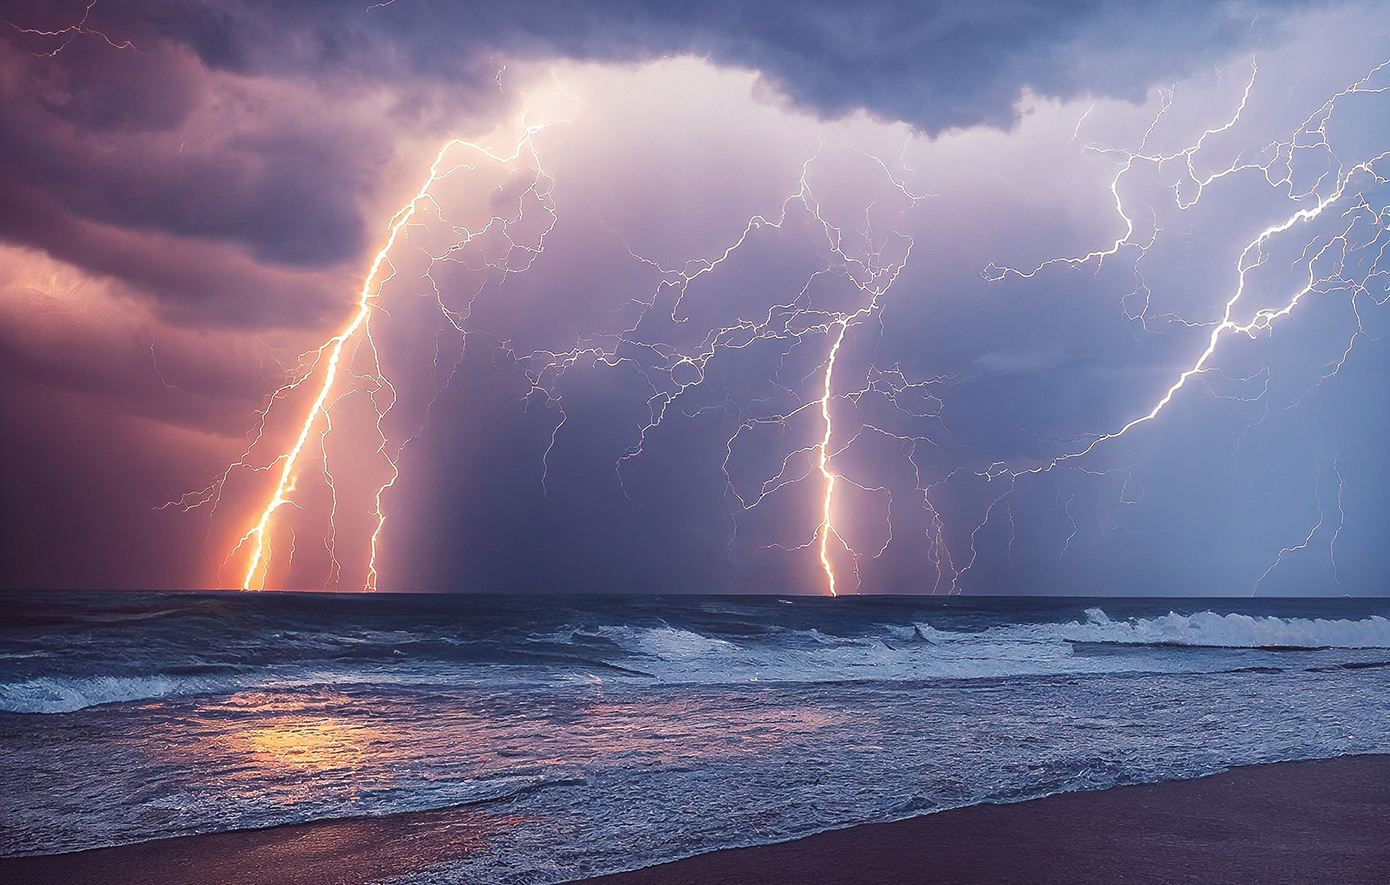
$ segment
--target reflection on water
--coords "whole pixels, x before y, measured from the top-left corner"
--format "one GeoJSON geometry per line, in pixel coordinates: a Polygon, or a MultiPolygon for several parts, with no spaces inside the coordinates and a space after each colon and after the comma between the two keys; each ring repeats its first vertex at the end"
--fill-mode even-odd
{"type": "Polygon", "coordinates": [[[562,707],[522,697],[509,702],[501,698],[431,698],[421,706],[402,698],[369,702],[342,691],[321,690],[286,694],[269,691],[243,692],[212,702],[195,704],[178,738],[165,743],[169,763],[195,756],[204,763],[223,764],[227,776],[246,781],[302,782],[306,788],[330,789],[334,784],[379,784],[416,768],[447,769],[475,780],[504,772],[517,773],[519,765],[546,766],[583,764],[607,756],[624,756],[664,764],[765,751],[785,741],[844,724],[843,713],[762,702],[758,695],[720,694],[714,697],[671,699],[648,697],[638,702],[606,701],[599,690],[562,707]]]}
{"type": "Polygon", "coordinates": [[[817,686],[512,685],[505,688],[285,685],[216,696],[97,707],[58,716],[0,718],[0,762],[8,781],[0,805],[8,852],[53,852],[162,836],[453,808],[509,821],[478,846],[474,820],[458,819],[460,837],[475,848],[453,856],[441,882],[476,881],[559,881],[645,859],[665,859],[705,848],[796,836],[821,828],[980,801],[1208,772],[1229,764],[1321,752],[1382,750],[1387,711],[1383,669],[1314,672],[1150,675],[1117,679],[973,680],[954,684],[864,683],[817,686]]]}
{"type": "Polygon", "coordinates": [[[264,766],[280,765],[310,771],[359,767],[364,750],[364,733],[368,731],[360,726],[328,719],[281,722],[246,729],[239,735],[264,766]]]}
{"type": "Polygon", "coordinates": [[[287,685],[209,697],[94,708],[59,717],[25,718],[23,728],[7,733],[1,751],[17,795],[27,797],[22,810],[0,799],[0,811],[13,828],[12,851],[69,850],[164,835],[257,827],[319,818],[381,814],[513,801],[542,790],[574,791],[608,772],[661,772],[745,764],[778,766],[790,754],[883,727],[862,710],[850,718],[842,705],[763,686],[668,692],[614,691],[592,684],[545,690],[445,691],[287,685]]]}
{"type": "Polygon", "coordinates": [[[248,766],[267,771],[287,769],[303,772],[323,772],[333,770],[356,770],[364,766],[365,755],[391,743],[378,729],[361,721],[330,714],[324,711],[351,705],[346,697],[329,695],[289,698],[266,692],[243,692],[218,703],[205,705],[193,719],[198,727],[212,736],[225,731],[224,751],[230,754],[249,754],[248,766]]]}

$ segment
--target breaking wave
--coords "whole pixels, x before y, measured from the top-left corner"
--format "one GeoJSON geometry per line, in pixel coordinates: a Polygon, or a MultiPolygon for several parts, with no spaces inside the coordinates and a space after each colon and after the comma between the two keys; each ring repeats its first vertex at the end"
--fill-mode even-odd
{"type": "Polygon", "coordinates": [[[184,692],[190,687],[181,680],[168,676],[126,677],[108,676],[70,679],[51,677],[42,677],[18,683],[0,684],[0,710],[18,713],[60,713],[71,712],[95,705],[157,699],[184,692]]]}
{"type": "MultiPolygon", "coordinates": [[[[323,625],[277,622],[253,623],[221,645],[187,638],[190,625],[147,619],[133,636],[120,654],[108,654],[97,644],[75,646],[56,633],[46,646],[17,646],[4,655],[8,677],[0,683],[0,711],[27,714],[68,713],[95,706],[236,693],[250,689],[392,684],[453,692],[467,685],[500,690],[511,684],[570,686],[607,682],[687,684],[812,683],[977,679],[1135,672],[1276,672],[1285,667],[1371,666],[1373,650],[1390,649],[1390,619],[1379,613],[1356,619],[1197,611],[1186,615],[1151,607],[1139,617],[1113,618],[1099,607],[1066,611],[952,612],[877,603],[807,606],[754,601],[738,607],[730,603],[669,605],[635,613],[630,605],[571,607],[544,624],[529,614],[491,628],[465,618],[440,617],[408,630],[386,618],[365,618],[348,630],[328,618],[323,625]],[[275,660],[248,660],[248,649],[273,649],[275,660]],[[1287,657],[1295,649],[1306,652],[1306,661],[1287,657]],[[102,673],[120,658],[120,671],[102,673]]],[[[218,624],[203,626],[208,636],[218,624]]]]}
{"type": "Polygon", "coordinates": [[[1390,619],[1375,615],[1359,621],[1251,616],[1239,613],[1220,615],[1208,611],[1187,615],[1172,614],[1154,618],[1134,618],[1124,621],[1112,621],[1102,609],[1087,609],[1087,621],[1083,624],[1074,622],[1064,631],[1069,641],[1131,645],[1152,645],[1260,649],[1371,649],[1390,648],[1390,619]]]}

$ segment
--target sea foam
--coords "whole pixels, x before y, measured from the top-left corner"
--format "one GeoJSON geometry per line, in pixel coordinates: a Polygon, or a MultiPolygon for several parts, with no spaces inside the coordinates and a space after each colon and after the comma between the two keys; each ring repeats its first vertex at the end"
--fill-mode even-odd
{"type": "Polygon", "coordinates": [[[163,676],[131,677],[101,676],[84,678],[43,677],[16,683],[0,684],[0,710],[17,713],[60,713],[71,712],[100,704],[128,702],[163,698],[186,688],[177,678],[163,676]]]}
{"type": "Polygon", "coordinates": [[[1061,632],[1069,641],[1123,644],[1160,645],[1224,648],[1284,648],[1297,649],[1330,648],[1361,649],[1390,648],[1390,620],[1377,615],[1358,621],[1250,616],[1237,613],[1220,615],[1207,611],[1186,615],[1171,612],[1165,616],[1114,621],[1100,608],[1087,609],[1087,622],[1068,624],[1061,632]]]}

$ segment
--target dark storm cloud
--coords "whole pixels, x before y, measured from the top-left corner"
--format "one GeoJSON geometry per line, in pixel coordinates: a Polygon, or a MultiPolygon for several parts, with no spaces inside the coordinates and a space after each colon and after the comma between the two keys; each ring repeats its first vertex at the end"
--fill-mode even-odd
{"type": "MultiPolygon", "coordinates": [[[[205,520],[149,507],[201,486],[240,455],[261,394],[282,377],[257,371],[269,350],[201,340],[203,330],[248,339],[275,326],[302,334],[284,354],[315,346],[355,292],[381,211],[400,204],[382,178],[399,164],[413,193],[421,158],[400,149],[410,138],[431,147],[442,133],[485,131],[510,99],[496,81],[501,65],[559,58],[631,62],[684,52],[760,72],[759,109],[785,102],[830,118],[860,108],[931,134],[979,123],[1013,127],[1020,92],[1136,98],[1202,68],[1283,39],[1284,14],[1302,3],[857,3],[459,2],[98,2],[82,33],[48,36],[0,30],[0,241],[45,253],[113,284],[139,317],[51,335],[22,307],[0,337],[5,513],[3,580],[12,584],[186,585],[226,551],[201,549],[205,520]],[[149,551],[179,549],[153,567],[149,551]]],[[[473,333],[429,420],[402,462],[384,535],[385,586],[401,589],[777,590],[823,586],[811,543],[821,486],[802,482],[747,513],[734,493],[754,495],[789,451],[821,438],[815,411],[761,424],[730,444],[741,420],[787,412],[817,396],[827,341],[813,333],[722,351],[670,409],[670,420],[643,436],[665,351],[624,345],[616,368],[578,365],[554,385],[565,411],[533,389],[524,354],[626,329],[635,299],[661,297],[634,337],[696,351],[712,327],[766,315],[768,300],[789,301],[819,263],[816,224],[803,212],[764,251],[757,236],[673,313],[674,290],[627,250],[674,265],[727,244],[765,203],[734,205],[731,192],[794,191],[804,146],[755,164],[710,133],[740,128],[751,75],[715,119],[697,125],[679,77],[663,81],[659,100],[679,108],[621,155],[606,141],[552,165],[562,217],[535,268],[465,300],[473,333]]],[[[911,219],[918,246],[878,323],[851,330],[837,370],[843,393],[882,369],[906,381],[940,377],[906,413],[888,384],[834,403],[838,426],[874,425],[835,458],[862,488],[840,484],[837,523],[858,549],[879,550],[888,535],[881,490],[892,489],[892,546],[861,564],[865,589],[921,592],[976,557],[965,590],[1243,592],[1281,544],[1302,539],[1317,466],[1325,502],[1340,494],[1327,477],[1379,477],[1371,446],[1320,438],[1310,455],[1303,411],[1262,427],[1279,438],[1263,461],[1239,462],[1249,414],[1175,407],[1170,444],[1155,430],[1088,471],[1004,479],[996,463],[1025,468],[1129,419],[1168,384],[1201,330],[1158,336],[1137,331],[1118,303],[1134,283],[1090,270],[987,288],[979,273],[1017,241],[1046,257],[1114,236],[1105,182],[1085,191],[1023,153],[979,156],[977,143],[939,161],[945,186],[911,219]],[[1227,570],[1201,587],[1181,585],[1195,564],[1222,559],[1227,570]],[[1260,482],[1281,471],[1301,479],[1272,492],[1260,482]],[[1243,559],[1225,554],[1233,532],[1247,534],[1243,559]],[[1280,521],[1241,521],[1251,507],[1280,521]]],[[[396,309],[400,347],[429,367],[446,364],[405,317],[437,313],[431,299],[396,309]]],[[[19,3],[4,14],[22,25],[54,29],[80,19],[82,7],[19,3]]],[[[419,249],[392,258],[402,287],[418,278],[419,249]]],[[[1384,575],[1376,554],[1361,555],[1361,584],[1384,575]]],[[[765,160],[773,137],[761,132],[744,151],[765,160]]],[[[870,213],[850,205],[838,223],[847,231],[870,213]]],[[[625,117],[592,125],[626,141],[625,117]]],[[[447,297],[474,292],[439,272],[447,297]]],[[[1209,287],[1182,286],[1196,298],[1218,300],[1209,287]]],[[[776,124],[791,130],[807,118],[785,113],[776,124]]],[[[1341,547],[1372,542],[1348,529],[1341,547]]]]}
{"type": "Polygon", "coordinates": [[[132,228],[91,220],[68,210],[59,196],[27,183],[19,176],[0,171],[0,236],[16,244],[39,248],[94,275],[116,277],[159,299],[166,319],[180,324],[227,323],[251,327],[306,324],[323,308],[337,305],[341,301],[339,278],[312,270],[282,269],[263,264],[239,249],[229,249],[203,238],[189,238],[155,228],[132,228]]]}
{"type": "Polygon", "coordinates": [[[499,105],[495,70],[510,59],[640,60],[682,51],[705,54],[718,62],[754,68],[792,100],[830,116],[859,107],[930,130],[984,122],[1008,126],[1021,88],[1063,96],[1089,91],[1131,97],[1276,30],[1280,4],[1230,4],[1062,2],[940,3],[893,0],[865,3],[450,3],[401,0],[381,5],[335,3],[146,2],[98,3],[80,32],[53,37],[23,33],[19,27],[56,30],[80,21],[79,4],[16,4],[0,47],[4,81],[0,118],[1,237],[48,252],[96,273],[122,277],[175,304],[205,304],[210,318],[251,325],[263,310],[286,322],[305,322],[314,296],[256,284],[206,254],[187,261],[201,269],[174,273],[148,250],[86,244],[78,231],[85,223],[235,246],[260,263],[317,269],[359,259],[366,242],[362,205],[375,194],[396,134],[499,105]],[[391,92],[390,106],[365,116],[353,103],[376,87],[391,92]],[[229,85],[219,72],[244,78],[229,85]]]}
{"type": "Polygon", "coordinates": [[[141,51],[119,50],[91,39],[73,43],[52,59],[38,58],[0,44],[0,62],[5,72],[0,120],[0,190],[4,195],[0,235],[12,243],[35,247],[96,274],[120,277],[175,305],[205,302],[209,316],[246,324],[302,322],[324,301],[291,280],[277,280],[278,267],[319,268],[357,257],[364,241],[360,202],[392,150],[384,137],[348,120],[339,121],[304,99],[272,88],[241,95],[213,83],[197,59],[179,48],[154,43],[141,51]]]}
{"type": "Polygon", "coordinates": [[[152,5],[148,17],[161,32],[195,47],[207,65],[238,70],[354,71],[382,77],[409,71],[457,80],[492,74],[492,60],[563,57],[608,61],[642,60],[670,53],[705,53],[715,61],[758,70],[798,102],[833,116],[862,106],[884,116],[909,121],[927,131],[986,122],[1007,126],[1021,88],[1070,97],[1087,91],[1136,98],[1158,79],[1176,77],[1277,31],[1279,14],[1302,2],[1131,3],[1094,0],[1010,0],[968,4],[930,0],[873,0],[866,2],[669,3],[617,0],[583,3],[536,0],[508,3],[395,0],[385,4],[311,3],[262,4],[218,3],[152,5]]]}

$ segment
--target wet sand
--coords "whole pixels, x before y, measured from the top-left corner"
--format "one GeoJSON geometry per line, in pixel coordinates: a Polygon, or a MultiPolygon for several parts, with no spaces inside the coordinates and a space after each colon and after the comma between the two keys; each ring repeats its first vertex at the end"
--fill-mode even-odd
{"type": "MultiPolygon", "coordinates": [[[[887,824],[868,824],[768,846],[722,850],[636,871],[585,880],[588,885],[888,885],[895,883],[1074,885],[1124,883],[1184,883],[1376,885],[1390,882],[1390,754],[1244,767],[1204,779],[1053,796],[1014,804],[974,806],[887,824]]],[[[268,829],[183,837],[61,855],[0,859],[0,883],[106,883],[110,885],[184,883],[343,885],[383,881],[488,849],[489,837],[515,825],[545,827],[545,821],[507,818],[466,808],[377,818],[333,820],[268,829]]]]}
{"type": "Polygon", "coordinates": [[[486,850],[489,837],[514,825],[539,823],[533,819],[509,818],[462,808],[378,817],[335,819],[261,829],[178,837],[63,854],[0,859],[0,885],[251,885],[363,885],[390,879],[486,850]]]}
{"type": "Polygon", "coordinates": [[[891,885],[898,882],[919,885],[1085,885],[1197,883],[1204,885],[1383,885],[1390,882],[1390,754],[1243,767],[1203,779],[1058,795],[1013,804],[974,806],[892,823],[863,825],[775,845],[719,851],[633,872],[590,879],[585,885],[804,885],[891,885]]]}

